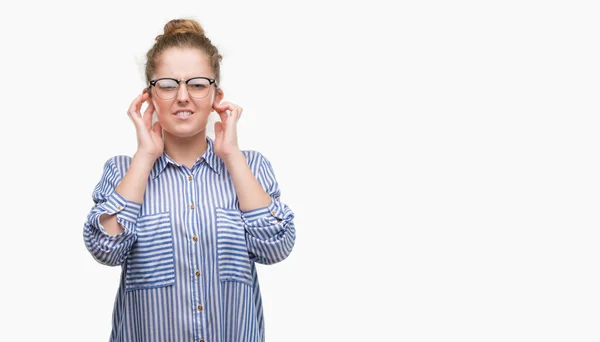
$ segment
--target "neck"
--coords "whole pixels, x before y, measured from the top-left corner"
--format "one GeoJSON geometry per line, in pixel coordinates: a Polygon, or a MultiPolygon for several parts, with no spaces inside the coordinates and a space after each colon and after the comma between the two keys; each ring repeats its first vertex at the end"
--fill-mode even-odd
{"type": "Polygon", "coordinates": [[[203,131],[194,136],[184,138],[171,136],[165,133],[164,137],[165,153],[179,164],[188,166],[190,168],[193,166],[198,157],[202,156],[206,151],[208,144],[206,140],[206,133],[203,131]]]}

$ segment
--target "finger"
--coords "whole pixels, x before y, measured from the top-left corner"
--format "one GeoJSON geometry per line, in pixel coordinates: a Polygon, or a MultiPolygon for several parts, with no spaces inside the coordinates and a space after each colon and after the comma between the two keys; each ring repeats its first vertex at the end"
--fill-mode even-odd
{"type": "Polygon", "coordinates": [[[216,111],[220,118],[222,123],[227,123],[228,115],[227,110],[230,108],[231,104],[227,102],[223,102],[220,104],[213,104],[213,108],[216,111]]]}
{"type": "Polygon", "coordinates": [[[237,122],[241,116],[243,110],[242,107],[235,105],[234,104],[234,109],[231,111],[230,116],[231,117],[234,119],[233,121],[237,122]]]}
{"type": "Polygon", "coordinates": [[[237,122],[239,119],[243,110],[242,107],[239,106],[226,101],[219,104],[215,103],[213,105],[213,109],[218,113],[220,117],[222,122],[225,123],[229,121],[228,118],[233,117],[233,122],[237,122]]]}
{"type": "Polygon", "coordinates": [[[162,136],[162,127],[158,121],[154,123],[153,130],[157,135],[162,136]]]}
{"type": "Polygon", "coordinates": [[[222,123],[225,124],[227,123],[228,119],[228,113],[225,111],[221,112],[217,112],[219,116],[222,123]]]}
{"type": "Polygon", "coordinates": [[[152,101],[146,101],[148,102],[148,106],[144,112],[144,114],[143,119],[146,126],[146,127],[150,128],[152,125],[152,117],[155,109],[153,104],[152,101]]]}
{"type": "Polygon", "coordinates": [[[222,123],[220,122],[215,122],[214,126],[215,136],[216,138],[221,136],[223,130],[222,123]]]}
{"type": "Polygon", "coordinates": [[[232,110],[233,104],[229,102],[225,101],[224,101],[220,103],[213,103],[213,108],[218,114],[225,113],[226,113],[227,110],[232,110]]]}
{"type": "Polygon", "coordinates": [[[226,107],[223,105],[227,102],[219,102],[221,103],[214,102],[212,106],[212,107],[216,112],[220,112],[224,110],[223,107],[226,107]]]}
{"type": "Polygon", "coordinates": [[[227,117],[224,123],[226,127],[230,127],[234,128],[234,127],[239,119],[242,110],[240,106],[235,105],[231,105],[231,109],[229,113],[224,115],[227,117]]]}
{"type": "Polygon", "coordinates": [[[128,113],[132,116],[142,117],[141,116],[140,111],[142,104],[149,96],[148,94],[144,92],[140,95],[139,95],[134,99],[129,108],[128,113]]]}
{"type": "Polygon", "coordinates": [[[133,117],[135,113],[135,109],[137,104],[140,100],[143,95],[141,94],[134,99],[130,105],[129,110],[128,108],[127,114],[131,117],[133,117]]]}

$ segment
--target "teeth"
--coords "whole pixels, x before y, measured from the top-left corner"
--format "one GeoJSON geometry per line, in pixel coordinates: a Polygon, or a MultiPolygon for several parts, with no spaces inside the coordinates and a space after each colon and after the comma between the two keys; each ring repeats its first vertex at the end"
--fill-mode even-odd
{"type": "Polygon", "coordinates": [[[192,114],[191,112],[180,112],[176,113],[176,116],[188,116],[192,114]]]}

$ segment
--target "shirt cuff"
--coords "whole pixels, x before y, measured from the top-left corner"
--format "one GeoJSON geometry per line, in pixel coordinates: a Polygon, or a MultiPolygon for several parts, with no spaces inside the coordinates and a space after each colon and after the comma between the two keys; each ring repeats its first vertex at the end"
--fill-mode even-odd
{"type": "Polygon", "coordinates": [[[283,217],[283,213],[282,206],[279,201],[274,201],[273,198],[268,206],[247,211],[241,211],[241,215],[244,222],[246,226],[253,227],[264,227],[270,225],[276,224],[282,221],[283,217]]]}
{"type": "MultiPolygon", "coordinates": [[[[112,215],[116,213],[117,221],[125,230],[125,232],[115,235],[115,237],[119,236],[127,232],[134,232],[138,216],[141,209],[141,204],[136,202],[127,200],[118,193],[119,192],[114,191],[102,206],[104,210],[102,214],[112,215]]],[[[107,234],[98,217],[98,226],[103,233],[107,234]]]]}

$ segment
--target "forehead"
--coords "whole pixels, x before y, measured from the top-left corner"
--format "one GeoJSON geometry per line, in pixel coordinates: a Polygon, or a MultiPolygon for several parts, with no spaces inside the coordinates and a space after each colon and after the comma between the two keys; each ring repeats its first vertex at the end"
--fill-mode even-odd
{"type": "Polygon", "coordinates": [[[203,51],[193,48],[169,48],[163,52],[157,62],[154,78],[169,77],[171,78],[182,79],[199,76],[210,77],[210,78],[214,77],[209,58],[203,51]]]}

